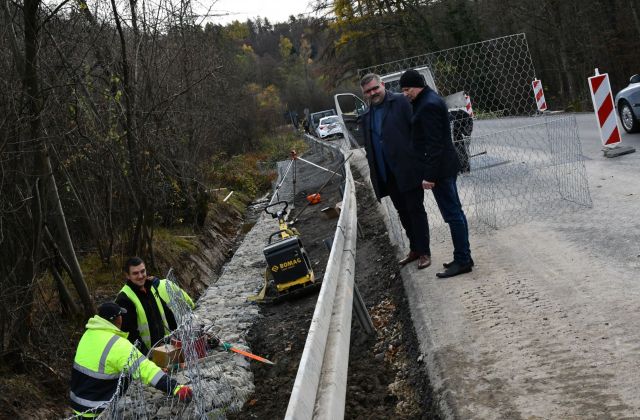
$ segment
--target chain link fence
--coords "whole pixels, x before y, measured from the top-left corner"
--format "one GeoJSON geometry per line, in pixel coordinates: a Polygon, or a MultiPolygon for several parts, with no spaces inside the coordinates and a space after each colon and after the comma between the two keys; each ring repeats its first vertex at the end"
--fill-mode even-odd
{"type": "MultiPolygon", "coordinates": [[[[388,90],[399,91],[399,78],[403,71],[412,68],[420,72],[431,87],[444,97],[449,107],[453,139],[463,170],[458,179],[459,194],[472,231],[479,232],[578,210],[592,205],[576,121],[572,114],[538,113],[532,87],[535,73],[525,34],[516,34],[390,62],[358,70],[360,76],[371,72],[382,76],[388,90]],[[473,113],[473,120],[466,107],[469,102],[473,113]]],[[[441,242],[449,239],[449,228],[443,221],[431,192],[426,192],[425,205],[428,215],[432,241],[441,242]]]]}
{"type": "MultiPolygon", "coordinates": [[[[424,70],[428,84],[442,96],[446,97],[462,91],[469,96],[473,110],[475,119],[498,119],[511,116],[530,116],[537,112],[531,83],[536,77],[525,34],[517,34],[461,46],[373,66],[358,70],[360,77],[369,72],[384,75],[399,73],[411,68],[424,70]]],[[[474,132],[475,135],[484,135],[483,130],[488,129],[494,131],[499,127],[493,125],[489,127],[481,127],[479,132],[474,132]]],[[[399,90],[399,84],[396,80],[386,84],[392,90],[399,90]]]]}

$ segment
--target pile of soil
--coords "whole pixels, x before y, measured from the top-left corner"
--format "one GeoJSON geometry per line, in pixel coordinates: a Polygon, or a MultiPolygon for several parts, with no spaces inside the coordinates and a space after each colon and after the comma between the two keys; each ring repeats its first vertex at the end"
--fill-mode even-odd
{"type": "MultiPolygon", "coordinates": [[[[384,223],[376,209],[376,201],[364,183],[358,183],[357,190],[359,233],[356,257],[356,283],[372,318],[376,329],[376,336],[367,336],[353,316],[345,413],[346,418],[357,419],[420,418],[435,419],[430,387],[419,353],[394,249],[390,245],[384,223]]],[[[229,417],[233,419],[260,418],[284,418],[317,298],[317,293],[279,304],[261,306],[262,319],[252,327],[248,339],[253,352],[262,355],[275,362],[275,366],[252,363],[256,391],[241,412],[229,417]]],[[[322,239],[333,237],[335,223],[329,223],[317,210],[310,211],[296,223],[314,266],[316,277],[321,278],[329,253],[322,243],[322,239]]],[[[323,202],[318,208],[332,205],[341,200],[338,189],[336,184],[322,194],[323,202]]],[[[305,196],[296,195],[296,205],[302,205],[305,196]]],[[[361,175],[353,173],[357,180],[362,182],[361,175]]]]}

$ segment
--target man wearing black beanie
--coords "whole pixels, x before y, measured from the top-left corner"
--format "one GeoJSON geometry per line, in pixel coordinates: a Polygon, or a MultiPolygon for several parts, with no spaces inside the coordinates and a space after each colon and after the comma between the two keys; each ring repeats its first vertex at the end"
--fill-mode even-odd
{"type": "Polygon", "coordinates": [[[439,277],[444,278],[470,272],[474,264],[471,256],[467,220],[460,201],[456,184],[457,174],[460,169],[460,163],[452,139],[447,106],[443,100],[434,90],[427,86],[421,74],[415,70],[411,69],[404,72],[399,80],[403,94],[412,102],[413,114],[411,121],[411,138],[415,149],[424,157],[422,169],[422,187],[432,191],[443,218],[450,228],[454,249],[453,261],[443,264],[445,271],[435,274],[439,277]]]}
{"type": "Polygon", "coordinates": [[[409,240],[410,253],[398,263],[403,266],[418,259],[418,269],[426,268],[431,264],[429,244],[429,232],[427,216],[423,205],[424,193],[421,185],[422,175],[419,157],[411,145],[410,131],[411,105],[401,94],[386,91],[384,84],[377,74],[366,74],[360,82],[364,98],[369,104],[369,110],[363,115],[361,122],[371,181],[378,201],[388,195],[397,211],[399,218],[409,240]]]}

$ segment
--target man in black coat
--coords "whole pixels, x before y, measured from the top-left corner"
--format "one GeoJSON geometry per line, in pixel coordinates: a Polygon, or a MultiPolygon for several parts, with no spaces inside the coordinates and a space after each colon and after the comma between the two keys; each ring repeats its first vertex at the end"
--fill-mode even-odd
{"type": "Polygon", "coordinates": [[[443,100],[434,90],[427,86],[421,74],[414,70],[408,70],[400,77],[400,85],[404,95],[411,100],[413,108],[413,114],[411,120],[411,136],[413,145],[420,153],[424,157],[422,171],[422,188],[431,190],[437,203],[443,218],[450,228],[454,249],[453,261],[443,264],[445,271],[437,274],[441,278],[454,276],[472,271],[473,263],[470,250],[467,220],[460,201],[456,185],[457,175],[460,169],[460,163],[452,141],[451,130],[447,106],[443,100]]]}
{"type": "Polygon", "coordinates": [[[423,205],[424,193],[421,184],[422,179],[420,159],[411,145],[410,132],[411,105],[402,95],[386,91],[383,83],[378,75],[368,74],[362,78],[360,83],[364,97],[369,105],[368,111],[362,116],[361,123],[364,135],[364,141],[370,172],[371,181],[378,201],[383,197],[389,196],[398,212],[399,218],[409,240],[410,253],[399,262],[402,266],[418,259],[418,268],[423,269],[431,264],[429,244],[429,230],[427,216],[423,205]]]}

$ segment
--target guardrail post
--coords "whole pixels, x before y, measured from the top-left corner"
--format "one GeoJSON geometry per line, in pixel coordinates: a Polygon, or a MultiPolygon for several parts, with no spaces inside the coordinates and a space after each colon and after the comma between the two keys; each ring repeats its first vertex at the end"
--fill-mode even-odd
{"type": "Polygon", "coordinates": [[[374,335],[376,331],[370,316],[363,299],[356,284],[354,282],[354,300],[353,302],[356,316],[360,324],[365,331],[367,335],[374,335]]]}

